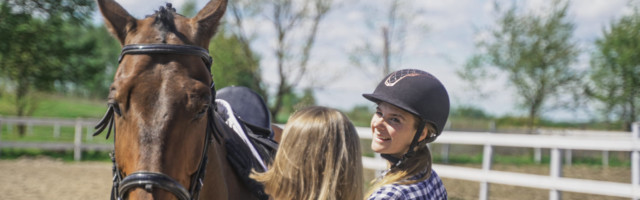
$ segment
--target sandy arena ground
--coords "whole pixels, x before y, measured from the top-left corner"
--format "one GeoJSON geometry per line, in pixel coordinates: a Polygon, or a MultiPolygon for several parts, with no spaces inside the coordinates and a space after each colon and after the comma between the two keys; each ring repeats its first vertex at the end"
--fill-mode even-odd
{"type": "MultiPolygon", "coordinates": [[[[108,199],[111,185],[111,162],[64,162],[47,158],[24,158],[16,160],[0,160],[0,200],[29,200],[52,199],[78,200],[95,199],[108,199]]],[[[565,177],[579,178],[630,183],[630,171],[628,167],[604,168],[595,166],[570,166],[563,169],[565,177]]],[[[490,188],[490,199],[495,200],[525,199],[530,200],[543,200],[549,198],[549,192],[544,190],[504,185],[492,184],[490,188]]],[[[478,199],[478,193],[479,183],[475,182],[451,179],[443,179],[451,200],[466,199],[478,199]]],[[[495,165],[494,170],[509,171],[545,175],[549,173],[548,167],[495,165]]],[[[561,194],[564,200],[578,199],[583,200],[617,200],[626,198],[609,197],[565,192],[561,194]]],[[[371,172],[366,172],[364,178],[371,178],[371,172]]],[[[470,167],[480,167],[478,166],[466,166],[470,167]]]]}
{"type": "Polygon", "coordinates": [[[100,199],[108,199],[111,186],[111,163],[107,162],[64,162],[46,158],[32,159],[0,160],[0,199],[7,200],[31,200],[60,199],[77,200],[100,199]]]}

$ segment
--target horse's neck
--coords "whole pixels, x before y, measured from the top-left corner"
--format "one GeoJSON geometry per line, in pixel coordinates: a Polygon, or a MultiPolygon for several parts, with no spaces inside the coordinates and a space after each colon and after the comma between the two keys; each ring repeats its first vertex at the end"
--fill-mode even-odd
{"type": "Polygon", "coordinates": [[[229,187],[226,180],[226,174],[228,173],[223,165],[226,165],[227,162],[223,150],[220,144],[214,142],[211,146],[208,151],[208,161],[205,173],[204,183],[200,196],[201,199],[229,199],[229,187]]]}
{"type": "Polygon", "coordinates": [[[247,189],[236,174],[234,170],[231,166],[226,157],[227,151],[223,144],[221,144],[214,140],[212,143],[208,153],[208,161],[203,188],[201,192],[201,199],[255,199],[252,192],[247,189]]]}

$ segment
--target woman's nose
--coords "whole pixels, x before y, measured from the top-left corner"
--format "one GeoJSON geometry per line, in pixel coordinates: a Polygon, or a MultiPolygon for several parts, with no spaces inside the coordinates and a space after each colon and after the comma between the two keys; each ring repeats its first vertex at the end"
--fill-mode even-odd
{"type": "Polygon", "coordinates": [[[373,117],[371,125],[373,127],[381,127],[381,125],[382,125],[384,121],[382,117],[374,116],[373,117]]]}

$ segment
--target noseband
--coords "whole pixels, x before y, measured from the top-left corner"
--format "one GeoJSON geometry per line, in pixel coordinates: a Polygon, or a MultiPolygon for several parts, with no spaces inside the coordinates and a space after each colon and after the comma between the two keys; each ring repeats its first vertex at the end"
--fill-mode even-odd
{"type": "MultiPolygon", "coordinates": [[[[191,179],[190,189],[188,190],[183,186],[172,178],[165,174],[154,172],[140,171],[132,173],[123,178],[123,173],[118,167],[115,157],[115,139],[116,135],[115,128],[115,114],[121,115],[120,111],[116,103],[108,103],[108,109],[106,113],[96,126],[96,131],[93,135],[95,136],[101,133],[108,126],[107,137],[108,138],[112,129],[114,132],[114,152],[111,153],[111,158],[113,165],[113,184],[111,198],[113,200],[119,200],[124,199],[125,194],[129,191],[135,188],[142,188],[150,192],[155,188],[159,188],[170,192],[176,196],[179,200],[188,200],[197,199],[200,191],[203,185],[203,179],[208,158],[207,154],[212,137],[215,124],[213,121],[213,105],[208,110],[208,116],[207,129],[205,133],[204,146],[198,169],[191,179]]],[[[134,44],[124,46],[119,57],[118,62],[120,63],[125,55],[130,54],[170,54],[189,55],[200,56],[210,74],[212,59],[207,50],[200,47],[188,45],[156,44],[134,44]]],[[[212,95],[211,99],[215,99],[215,91],[213,82],[211,86],[212,95]]]]}

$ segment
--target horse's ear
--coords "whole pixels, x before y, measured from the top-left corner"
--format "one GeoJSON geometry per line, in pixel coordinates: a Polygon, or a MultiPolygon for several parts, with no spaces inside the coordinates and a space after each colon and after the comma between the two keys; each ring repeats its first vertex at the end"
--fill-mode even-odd
{"type": "Polygon", "coordinates": [[[121,45],[124,45],[126,36],[128,32],[136,26],[136,19],[132,16],[119,4],[113,0],[97,0],[98,5],[101,12],[104,17],[106,26],[109,30],[119,41],[121,45]]]}
{"type": "Polygon", "coordinates": [[[201,10],[198,13],[193,19],[197,22],[197,35],[202,36],[205,41],[209,41],[209,40],[216,32],[220,21],[226,10],[228,0],[213,0],[208,2],[206,6],[201,10]]]}

